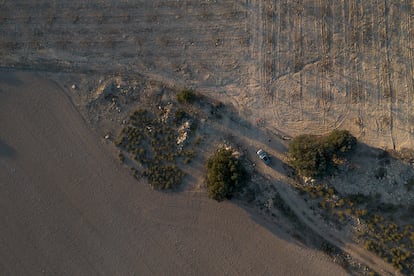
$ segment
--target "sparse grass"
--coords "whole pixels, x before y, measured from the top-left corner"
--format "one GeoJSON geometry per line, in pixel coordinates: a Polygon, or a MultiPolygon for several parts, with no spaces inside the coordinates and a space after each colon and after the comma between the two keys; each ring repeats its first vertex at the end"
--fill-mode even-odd
{"type": "Polygon", "coordinates": [[[378,215],[373,215],[366,221],[367,225],[367,230],[358,236],[363,241],[364,247],[380,256],[386,261],[391,263],[395,268],[404,273],[412,273],[414,268],[414,259],[413,255],[414,251],[414,237],[413,226],[408,224],[409,225],[400,226],[390,220],[378,215]]]}
{"type": "Polygon", "coordinates": [[[366,225],[364,232],[359,232],[355,235],[361,242],[365,248],[375,253],[386,261],[390,263],[397,269],[404,273],[412,272],[414,268],[414,235],[413,226],[409,224],[398,224],[392,220],[384,217],[378,214],[392,213],[402,208],[400,205],[385,203],[380,201],[380,195],[373,196],[369,196],[361,194],[352,194],[344,197],[339,194],[332,188],[326,188],[321,185],[300,187],[301,194],[317,201],[323,215],[328,219],[335,220],[339,223],[346,223],[349,218],[358,218],[362,224],[366,225]]]}

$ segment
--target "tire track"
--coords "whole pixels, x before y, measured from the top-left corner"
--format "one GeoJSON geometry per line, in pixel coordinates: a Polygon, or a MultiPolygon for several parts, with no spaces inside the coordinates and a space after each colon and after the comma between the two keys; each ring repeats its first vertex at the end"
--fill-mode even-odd
{"type": "Polygon", "coordinates": [[[386,85],[388,89],[389,97],[389,128],[391,139],[392,146],[395,151],[396,149],[396,139],[394,131],[394,115],[393,117],[395,103],[396,99],[395,94],[396,93],[393,88],[393,81],[391,76],[390,55],[390,38],[389,31],[390,27],[389,18],[389,14],[390,8],[387,0],[384,0],[384,10],[385,44],[385,49],[386,73],[387,83],[386,85]]]}
{"type": "Polygon", "coordinates": [[[408,74],[407,75],[407,84],[408,82],[407,89],[407,115],[406,122],[409,127],[409,131],[410,139],[414,133],[414,129],[412,125],[412,118],[411,116],[412,112],[412,108],[413,98],[412,94],[414,91],[414,82],[413,77],[409,77],[414,75],[414,58],[413,54],[414,48],[413,42],[414,38],[413,39],[414,33],[414,27],[412,24],[411,14],[414,14],[414,5],[410,3],[410,0],[405,0],[405,5],[410,9],[407,13],[407,23],[405,32],[406,34],[406,42],[408,54],[408,62],[406,66],[408,74]]]}

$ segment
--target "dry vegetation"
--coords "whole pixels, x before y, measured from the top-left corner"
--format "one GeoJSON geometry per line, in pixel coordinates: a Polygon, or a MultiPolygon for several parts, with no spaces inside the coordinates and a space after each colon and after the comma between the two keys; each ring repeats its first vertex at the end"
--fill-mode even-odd
{"type": "Polygon", "coordinates": [[[298,188],[301,194],[312,204],[316,204],[325,219],[335,223],[337,227],[346,227],[353,226],[353,231],[355,234],[355,240],[360,243],[367,249],[379,255],[386,261],[392,263],[394,267],[405,274],[413,272],[414,234],[413,228],[414,226],[411,216],[413,209],[412,205],[408,208],[401,205],[381,202],[381,198],[380,194],[373,196],[368,196],[361,194],[355,194],[343,195],[337,192],[335,188],[326,184],[319,184],[300,186],[298,188]]]}
{"type": "MultiPolygon", "coordinates": [[[[412,218],[413,204],[404,205],[395,201],[381,199],[384,192],[378,184],[376,190],[367,192],[366,187],[360,187],[357,194],[350,193],[349,189],[341,187],[343,192],[337,192],[336,186],[340,185],[335,181],[338,173],[334,173],[329,177],[322,178],[318,180],[308,180],[297,186],[300,193],[308,202],[314,208],[328,221],[340,228],[349,228],[354,234],[354,240],[381,257],[386,261],[390,263],[399,271],[405,274],[410,274],[414,269],[412,265],[414,262],[413,256],[414,252],[413,230],[414,222],[412,218]]],[[[373,182],[377,181],[377,183],[383,181],[387,176],[385,167],[380,167],[372,174],[373,182]]],[[[412,179],[410,179],[405,185],[402,192],[410,192],[412,179]]],[[[347,166],[346,161],[339,165],[339,171],[342,167],[347,166]]],[[[393,184],[395,192],[400,188],[393,184]]],[[[401,161],[395,160],[389,160],[388,163],[401,161]]],[[[382,157],[387,156],[387,153],[382,153],[382,157]]],[[[364,166],[365,171],[370,166],[364,166]]],[[[394,182],[397,180],[392,178],[394,182]]]]}

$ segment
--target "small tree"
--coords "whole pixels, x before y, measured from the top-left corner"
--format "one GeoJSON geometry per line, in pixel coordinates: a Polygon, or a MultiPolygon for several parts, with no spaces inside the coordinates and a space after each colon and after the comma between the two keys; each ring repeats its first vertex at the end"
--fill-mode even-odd
{"type": "Polygon", "coordinates": [[[289,153],[291,164],[301,175],[315,177],[320,175],[327,170],[329,161],[323,148],[319,142],[317,136],[304,134],[305,135],[300,135],[294,138],[289,145],[289,153]]]}
{"type": "Polygon", "coordinates": [[[309,134],[300,135],[294,138],[289,145],[289,155],[291,164],[298,172],[300,174],[304,176],[316,177],[324,175],[333,169],[334,166],[333,157],[344,157],[346,153],[352,150],[356,145],[357,140],[349,131],[343,130],[335,130],[328,134],[329,135],[319,137],[314,135],[307,135],[309,134]]]}
{"type": "Polygon", "coordinates": [[[212,157],[208,159],[207,164],[207,188],[209,197],[214,199],[218,201],[222,201],[226,198],[231,198],[235,192],[241,188],[245,182],[247,175],[245,168],[242,165],[239,160],[234,157],[232,151],[227,149],[219,149],[212,157]]]}

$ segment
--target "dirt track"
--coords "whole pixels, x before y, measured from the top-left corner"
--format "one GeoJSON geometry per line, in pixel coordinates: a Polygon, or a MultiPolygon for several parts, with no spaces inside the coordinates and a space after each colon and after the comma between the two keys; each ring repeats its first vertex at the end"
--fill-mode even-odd
{"type": "Polygon", "coordinates": [[[65,94],[53,83],[36,74],[2,72],[0,86],[0,123],[1,127],[0,160],[0,218],[1,250],[0,275],[94,275],[169,274],[192,275],[196,274],[325,275],[345,275],[343,270],[329,261],[323,254],[299,245],[270,224],[231,203],[216,203],[201,195],[188,193],[176,194],[166,194],[153,192],[143,184],[138,183],[113,159],[110,151],[88,127],[65,94]]]}

